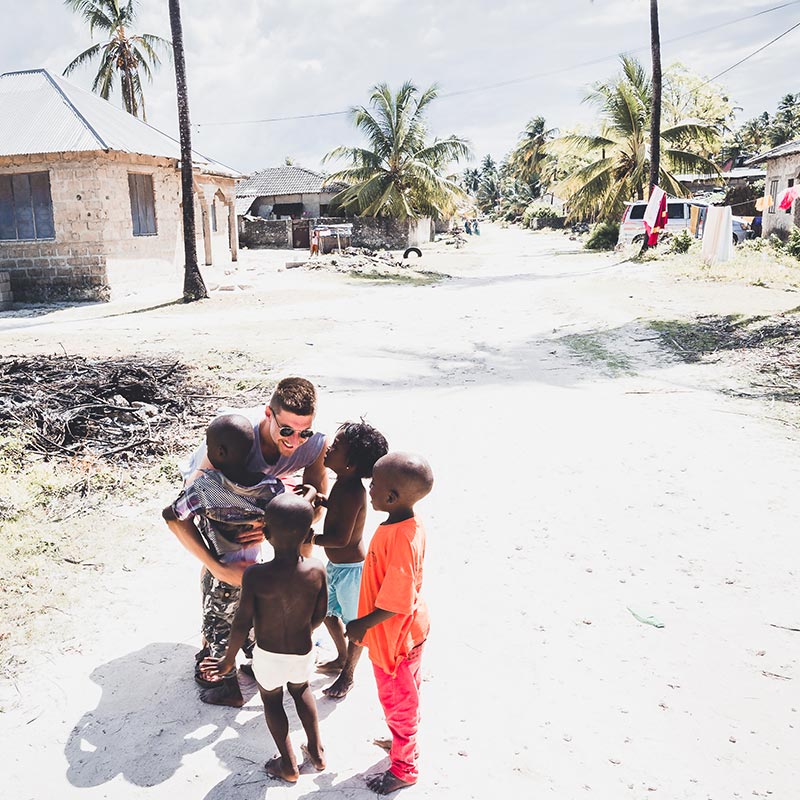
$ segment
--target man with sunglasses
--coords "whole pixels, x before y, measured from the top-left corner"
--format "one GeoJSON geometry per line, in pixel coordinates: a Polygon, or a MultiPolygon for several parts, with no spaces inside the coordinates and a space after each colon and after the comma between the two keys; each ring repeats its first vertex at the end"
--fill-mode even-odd
{"type": "MultiPolygon", "coordinates": [[[[305,378],[289,377],[279,382],[267,405],[235,411],[249,419],[254,429],[254,442],[247,460],[247,470],[281,479],[289,478],[302,469],[301,483],[312,485],[320,494],[327,494],[328,480],[324,462],[326,439],[324,434],[312,430],[316,407],[316,392],[314,386],[305,378]]],[[[215,596],[207,598],[207,602],[219,605],[224,612],[232,600],[237,601],[243,573],[249,563],[239,562],[226,564],[205,557],[208,549],[193,520],[173,521],[170,528],[184,547],[204,564],[214,578],[210,592],[215,596]]],[[[197,670],[194,679],[206,689],[200,694],[203,701],[211,704],[241,706],[242,700],[238,685],[232,687],[232,682],[212,681],[197,670]]],[[[202,470],[212,468],[204,442],[180,468],[186,486],[190,484],[202,470]]],[[[263,523],[257,523],[236,537],[241,545],[258,545],[264,540],[263,523]]],[[[304,555],[310,555],[311,544],[300,549],[304,555]]],[[[323,513],[321,506],[315,513],[315,519],[323,513]]],[[[198,662],[207,654],[201,649],[198,662]]]]}

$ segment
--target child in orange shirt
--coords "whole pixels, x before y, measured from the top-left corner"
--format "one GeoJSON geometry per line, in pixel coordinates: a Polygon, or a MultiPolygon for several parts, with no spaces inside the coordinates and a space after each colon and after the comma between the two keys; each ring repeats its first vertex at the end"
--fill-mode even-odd
{"type": "Polygon", "coordinates": [[[407,453],[390,453],[376,461],[370,488],[370,497],[373,509],[389,513],[387,519],[378,528],[371,541],[363,569],[357,618],[347,624],[346,633],[351,640],[367,647],[376,679],[379,696],[392,737],[390,770],[367,778],[368,787],[378,794],[387,794],[415,783],[418,777],[417,762],[419,755],[416,742],[419,719],[420,663],[424,643],[429,632],[429,619],[426,606],[420,595],[426,536],[423,526],[415,516],[414,505],[429,493],[433,485],[433,474],[425,458],[407,453]]]}

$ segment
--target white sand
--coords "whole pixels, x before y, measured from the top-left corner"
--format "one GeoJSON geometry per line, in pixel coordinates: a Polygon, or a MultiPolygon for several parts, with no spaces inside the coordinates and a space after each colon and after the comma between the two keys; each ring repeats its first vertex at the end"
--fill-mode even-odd
{"type": "MultiPolygon", "coordinates": [[[[425,588],[434,624],[424,661],[421,782],[403,797],[712,798],[796,796],[800,634],[769,626],[800,627],[796,488],[800,479],[800,451],[795,430],[772,421],[766,404],[727,398],[713,389],[730,376],[712,365],[678,365],[657,347],[639,317],[783,310],[798,305],[793,293],[754,287],[669,281],[658,266],[614,266],[614,255],[558,254],[576,246],[561,234],[536,234],[487,226],[462,252],[425,253],[426,266],[461,277],[436,287],[374,286],[327,274],[275,270],[285,254],[244,252],[238,277],[251,291],[215,294],[208,303],[131,315],[120,312],[175,296],[171,287],[103,306],[64,309],[42,316],[0,315],[1,351],[110,353],[246,349],[276,374],[305,374],[321,388],[320,430],[363,414],[386,433],[393,448],[419,450],[431,459],[438,483],[420,509],[429,533],[425,588]],[[593,359],[575,336],[598,334],[607,352],[625,356],[628,370],[593,359]],[[637,621],[627,609],[664,621],[661,630],[637,621]]],[[[260,764],[274,752],[256,695],[239,711],[202,706],[188,672],[198,639],[197,567],[163,528],[157,512],[171,497],[143,497],[141,505],[117,511],[138,524],[150,552],[144,561],[132,559],[121,541],[119,563],[97,573],[82,602],[39,623],[49,633],[26,652],[29,664],[4,691],[0,728],[7,755],[3,796],[14,798],[207,798],[367,798],[362,775],[387,764],[370,740],[385,733],[367,660],[361,662],[355,689],[344,702],[318,701],[329,766],[325,773],[304,773],[295,788],[265,780],[260,764]]],[[[295,717],[295,743],[304,741],[295,717]]]]}

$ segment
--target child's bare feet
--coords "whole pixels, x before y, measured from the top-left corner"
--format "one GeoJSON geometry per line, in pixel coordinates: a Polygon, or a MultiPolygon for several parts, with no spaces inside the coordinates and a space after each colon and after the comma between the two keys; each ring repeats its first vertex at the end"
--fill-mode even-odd
{"type": "Polygon", "coordinates": [[[326,765],[324,754],[324,750],[321,746],[317,752],[313,754],[307,744],[301,745],[301,750],[308,760],[314,767],[317,771],[321,771],[325,769],[326,765]]]}
{"type": "Polygon", "coordinates": [[[380,795],[385,795],[406,787],[413,785],[413,782],[406,782],[399,778],[390,771],[370,776],[366,780],[368,788],[380,795]]]}
{"type": "Polygon", "coordinates": [[[202,702],[209,704],[239,708],[244,705],[244,700],[238,682],[235,677],[221,680],[219,686],[203,689],[200,693],[200,698],[202,702]]]}
{"type": "Polygon", "coordinates": [[[265,770],[269,776],[284,780],[290,783],[296,783],[299,777],[299,772],[297,767],[285,766],[283,760],[280,756],[276,756],[266,762],[264,766],[265,770]]]}
{"type": "Polygon", "coordinates": [[[371,742],[375,745],[387,752],[390,752],[392,745],[392,738],[376,738],[371,742]]]}
{"type": "Polygon", "coordinates": [[[327,674],[335,674],[340,672],[345,664],[344,659],[337,658],[331,661],[317,665],[316,670],[319,672],[327,674]]]}
{"type": "Polygon", "coordinates": [[[335,699],[344,698],[353,686],[353,676],[342,672],[334,683],[329,687],[323,690],[322,693],[326,696],[335,699]]]}

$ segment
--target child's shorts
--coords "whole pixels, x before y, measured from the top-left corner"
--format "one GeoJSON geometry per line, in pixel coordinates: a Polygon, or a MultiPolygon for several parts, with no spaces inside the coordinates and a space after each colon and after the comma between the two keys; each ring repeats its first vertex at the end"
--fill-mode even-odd
{"type": "Polygon", "coordinates": [[[363,562],[336,564],[328,562],[326,569],[328,586],[328,600],[327,615],[337,617],[342,620],[345,625],[358,617],[358,604],[363,562]]]}
{"type": "Polygon", "coordinates": [[[255,679],[262,688],[269,691],[282,687],[287,683],[300,684],[308,682],[313,672],[315,664],[315,653],[313,647],[308,653],[303,655],[274,653],[255,646],[253,652],[253,658],[252,665],[255,679]]]}

